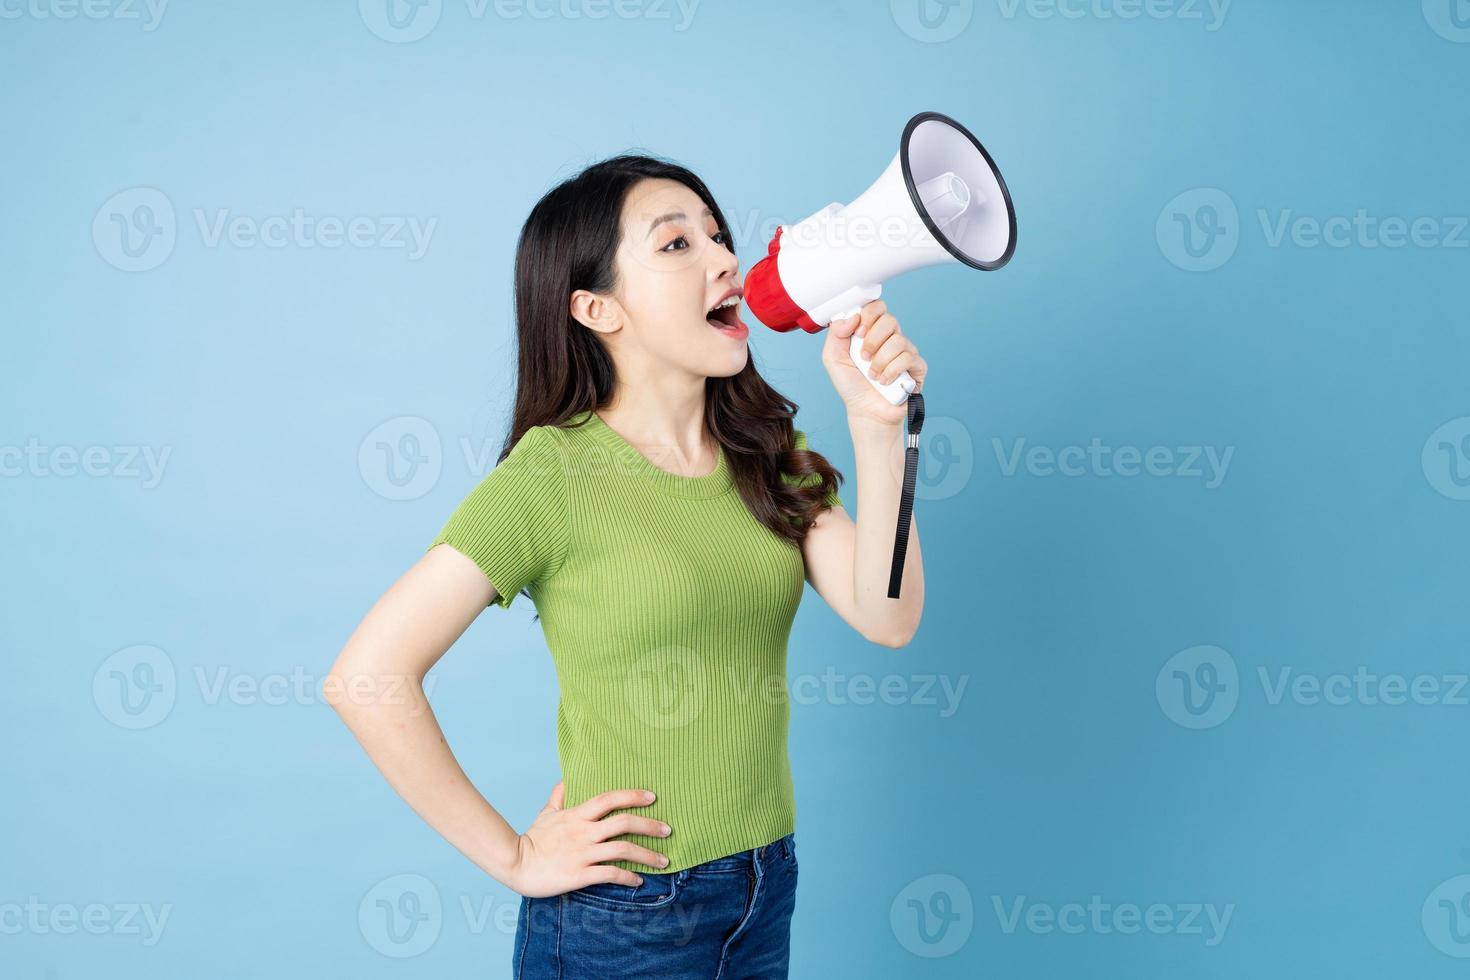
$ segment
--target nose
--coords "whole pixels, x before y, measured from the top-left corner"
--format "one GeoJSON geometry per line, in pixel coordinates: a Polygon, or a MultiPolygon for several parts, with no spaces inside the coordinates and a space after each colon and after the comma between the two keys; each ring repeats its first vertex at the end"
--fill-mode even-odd
{"type": "Polygon", "coordinates": [[[711,250],[716,254],[716,261],[714,265],[716,280],[725,279],[735,280],[738,285],[740,264],[738,257],[722,246],[717,246],[711,250]]]}

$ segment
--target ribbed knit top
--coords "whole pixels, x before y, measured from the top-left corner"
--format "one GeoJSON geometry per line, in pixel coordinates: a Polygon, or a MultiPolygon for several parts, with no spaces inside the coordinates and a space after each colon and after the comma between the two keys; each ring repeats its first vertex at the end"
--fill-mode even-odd
{"type": "MultiPolygon", "coordinates": [[[[801,551],[757,521],[736,491],[724,450],[710,474],[686,478],[658,467],[590,410],[557,426],[534,426],[460,503],[429,548],[445,542],[475,561],[498,592],[492,604],[508,608],[526,587],[539,613],[560,686],[557,737],[567,808],[608,790],[646,787],[658,795],[654,803],[627,811],[663,820],[673,828],[670,837],[620,836],[671,858],[665,869],[619,859],[608,863],[636,871],[671,872],[776,840],[795,830],[795,804],[788,754],[787,641],[805,583],[801,551]]],[[[789,483],[815,484],[817,477],[783,477],[789,483]]],[[[806,435],[797,429],[795,448],[806,448],[806,435]]],[[[842,505],[834,492],[827,504],[842,505]]]]}

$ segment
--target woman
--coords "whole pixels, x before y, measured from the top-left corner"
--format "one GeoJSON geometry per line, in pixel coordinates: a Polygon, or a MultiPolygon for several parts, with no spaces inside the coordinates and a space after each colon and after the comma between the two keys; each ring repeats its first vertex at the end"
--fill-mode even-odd
{"type": "Polygon", "coordinates": [[[757,374],[739,316],[740,272],[724,217],[703,182],[684,167],[628,154],[599,162],[548,192],[529,214],[519,241],[514,275],[520,371],[511,432],[497,465],[459,505],[421,559],[380,598],[346,644],[331,672],[329,699],[396,791],[435,829],[486,872],[523,896],[514,951],[515,977],[785,977],[796,880],[795,809],[787,751],[786,643],[805,580],[864,638],[891,648],[907,644],[919,622],[924,588],[917,527],[911,527],[900,600],[885,596],[901,492],[905,410],[881,398],[848,356],[848,338],[858,330],[874,369],[886,382],[906,369],[921,387],[927,365],[880,300],[828,329],[822,360],[846,408],[863,500],[854,524],[835,489],[839,475],[792,424],[796,408],[757,374]],[[484,607],[509,607],[523,589],[538,611],[559,678],[558,743],[563,777],[529,829],[518,834],[465,778],[423,697],[422,678],[484,607]]]}

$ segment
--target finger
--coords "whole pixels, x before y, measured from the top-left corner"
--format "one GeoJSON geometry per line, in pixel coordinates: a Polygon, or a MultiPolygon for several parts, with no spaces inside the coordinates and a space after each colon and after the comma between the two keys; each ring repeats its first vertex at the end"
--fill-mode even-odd
{"type": "Polygon", "coordinates": [[[873,324],[887,312],[886,303],[879,298],[864,305],[859,313],[859,322],[854,332],[865,335],[871,331],[873,324]]]}
{"type": "Polygon", "coordinates": [[[917,357],[910,349],[901,352],[895,357],[881,370],[874,375],[880,384],[887,384],[898,378],[900,374],[907,370],[913,375],[911,368],[917,361],[917,357]]]}
{"type": "Polygon", "coordinates": [[[621,860],[646,864],[656,868],[663,868],[670,862],[666,856],[627,841],[609,841],[593,845],[588,851],[593,861],[621,860]]]}
{"type": "Polygon", "coordinates": [[[650,791],[639,789],[623,789],[604,792],[594,796],[575,808],[579,814],[590,820],[598,820],[613,809],[648,806],[653,800],[655,795],[650,791]]]}
{"type": "Polygon", "coordinates": [[[829,328],[837,338],[845,339],[851,335],[859,321],[858,315],[852,315],[844,318],[835,319],[829,323],[829,328]]]}
{"type": "Polygon", "coordinates": [[[888,312],[888,308],[885,301],[881,299],[874,299],[863,306],[860,312],[865,325],[870,326],[875,321],[888,312]]]}
{"type": "Polygon", "coordinates": [[[912,349],[912,345],[909,339],[900,334],[896,334],[889,337],[877,345],[877,351],[870,359],[873,372],[881,372],[896,358],[901,354],[912,349]]]}
{"type": "Polygon", "coordinates": [[[577,887],[584,887],[591,884],[608,883],[620,884],[636,887],[643,884],[643,878],[634,872],[611,865],[595,865],[588,868],[580,883],[577,887]]]}
{"type": "Polygon", "coordinates": [[[564,780],[557,783],[553,788],[547,804],[547,808],[559,810],[564,806],[565,794],[564,780]]]}
{"type": "Polygon", "coordinates": [[[927,361],[916,353],[914,356],[914,363],[910,364],[906,369],[915,382],[914,391],[919,392],[921,390],[925,382],[927,374],[927,361]]]}
{"type": "Polygon", "coordinates": [[[672,831],[667,824],[655,819],[627,813],[617,813],[595,822],[595,841],[601,841],[623,834],[633,833],[656,837],[668,836],[672,831]]]}
{"type": "Polygon", "coordinates": [[[874,356],[874,352],[878,352],[889,339],[895,335],[902,336],[898,331],[898,321],[890,314],[883,314],[864,333],[861,349],[865,358],[872,360],[874,356]]]}

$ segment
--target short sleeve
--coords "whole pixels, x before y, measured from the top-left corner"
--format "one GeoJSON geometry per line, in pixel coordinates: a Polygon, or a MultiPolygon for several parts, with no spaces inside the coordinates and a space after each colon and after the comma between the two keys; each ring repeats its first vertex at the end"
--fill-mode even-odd
{"type": "MultiPolygon", "coordinates": [[[[786,474],[782,474],[782,479],[786,482],[805,487],[819,485],[821,481],[817,474],[810,474],[799,478],[786,474]]],[[[794,433],[794,439],[793,450],[805,450],[809,448],[805,431],[797,429],[794,433]]],[[[829,507],[840,507],[845,506],[835,489],[827,494],[825,501],[829,507]]]]}
{"type": "Polygon", "coordinates": [[[491,582],[498,594],[492,602],[508,610],[520,590],[556,572],[565,556],[567,539],[567,488],[560,443],[547,426],[530,427],[512,449],[460,503],[426,551],[445,542],[473,560],[491,582]]]}

